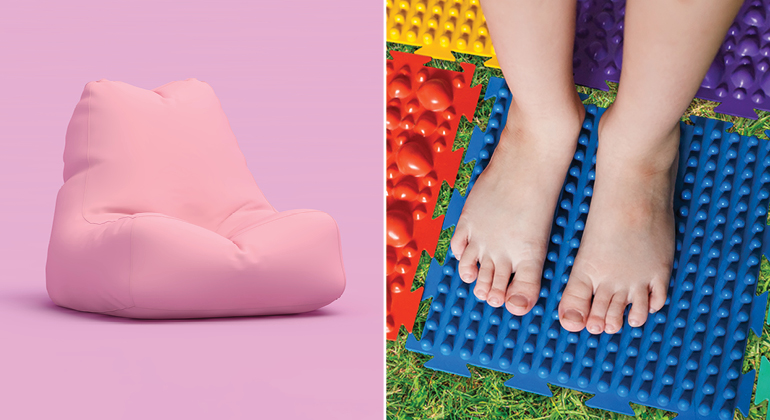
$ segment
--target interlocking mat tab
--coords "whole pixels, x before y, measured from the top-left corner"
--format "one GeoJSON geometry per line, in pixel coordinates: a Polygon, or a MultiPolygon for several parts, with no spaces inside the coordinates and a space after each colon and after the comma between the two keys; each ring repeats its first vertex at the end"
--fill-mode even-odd
{"type": "MultiPolygon", "coordinates": [[[[571,333],[560,327],[557,308],[579,246],[591,200],[597,143],[595,127],[604,110],[589,104],[575,155],[563,187],[555,213],[539,300],[527,315],[520,317],[476,299],[471,286],[462,282],[456,270],[457,261],[449,250],[443,266],[433,261],[427,276],[423,299],[433,298],[420,341],[410,334],[406,348],[434,356],[424,366],[469,377],[468,364],[513,374],[506,386],[550,396],[547,383],[594,394],[587,406],[633,415],[630,402],[679,413],[678,419],[732,419],[735,407],[747,414],[756,372],[741,374],[746,342],[750,329],[760,336],[768,295],[755,296],[761,256],[768,242],[766,225],[770,183],[770,142],[727,132],[729,123],[694,117],[691,125],[682,123],[679,173],[677,178],[675,204],[677,236],[675,262],[666,306],[638,329],[625,325],[618,334],[571,333]]],[[[500,136],[511,94],[498,78],[491,80],[486,95],[497,99],[486,132],[473,136],[468,149],[476,154],[482,170],[500,136]]],[[[445,222],[454,224],[462,206],[462,196],[454,195],[445,222]]]]}
{"type": "MultiPolygon", "coordinates": [[[[757,119],[754,109],[770,111],[770,18],[770,1],[750,0],[744,2],[696,96],[700,98],[720,102],[716,112],[757,119]]],[[[387,0],[387,41],[422,46],[417,52],[440,59],[453,60],[452,51],[492,57],[487,66],[498,67],[483,14],[477,0],[387,0]]],[[[578,0],[576,30],[573,64],[576,84],[607,90],[606,81],[618,82],[622,63],[623,30],[625,11],[625,1],[578,0]]]]}
{"type": "Polygon", "coordinates": [[[386,114],[387,148],[387,185],[387,235],[386,250],[387,254],[386,329],[388,339],[396,339],[401,324],[411,332],[423,290],[411,291],[413,279],[423,249],[433,256],[441,230],[442,218],[432,219],[442,180],[453,186],[464,150],[452,150],[461,115],[472,121],[482,85],[470,88],[475,68],[472,64],[462,64],[463,72],[424,67],[430,57],[391,51],[393,59],[387,61],[387,110],[386,114]]]}

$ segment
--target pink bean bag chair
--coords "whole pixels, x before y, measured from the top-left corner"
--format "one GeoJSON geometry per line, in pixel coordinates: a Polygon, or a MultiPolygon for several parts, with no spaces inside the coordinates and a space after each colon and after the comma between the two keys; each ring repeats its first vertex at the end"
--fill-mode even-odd
{"type": "Polygon", "coordinates": [[[253,179],[215,93],[207,83],[188,78],[149,91],[124,83],[103,80],[87,84],[68,127],[64,155],[64,184],[58,193],[46,269],[48,294],[55,304],[77,310],[134,318],[188,318],[300,313],[317,309],[335,301],[344,290],[345,282],[337,224],[328,214],[313,210],[276,211],[267,201],[253,179]]]}

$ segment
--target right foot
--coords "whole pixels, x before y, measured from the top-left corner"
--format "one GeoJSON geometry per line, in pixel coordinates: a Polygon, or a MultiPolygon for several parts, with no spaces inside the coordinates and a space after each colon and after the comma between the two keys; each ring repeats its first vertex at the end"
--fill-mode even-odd
{"type": "Polygon", "coordinates": [[[489,164],[479,177],[469,194],[450,244],[453,253],[459,261],[458,270],[461,279],[468,284],[477,280],[474,290],[475,296],[496,308],[504,305],[514,315],[525,315],[535,304],[539,296],[542,272],[555,207],[569,166],[573,158],[585,112],[584,108],[575,92],[574,100],[562,110],[550,109],[538,118],[517,108],[515,101],[511,106],[507,123],[489,164]]]}

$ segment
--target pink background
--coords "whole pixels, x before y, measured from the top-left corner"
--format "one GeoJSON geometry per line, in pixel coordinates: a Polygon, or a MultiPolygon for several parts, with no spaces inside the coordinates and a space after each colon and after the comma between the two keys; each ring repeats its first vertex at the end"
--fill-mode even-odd
{"type": "Polygon", "coordinates": [[[380,1],[347,0],[331,2],[309,1],[29,1],[3,2],[0,14],[0,378],[0,419],[253,419],[257,418],[358,419],[382,418],[384,409],[383,246],[383,7],[380,1]],[[328,212],[339,221],[348,286],[341,299],[321,310],[298,316],[175,321],[136,321],[69,311],[52,305],[45,291],[44,267],[56,193],[62,182],[62,157],[66,127],[86,82],[101,79],[118,80],[149,89],[191,76],[210,83],[218,95],[257,182],[276,209],[313,208],[328,212]]]}

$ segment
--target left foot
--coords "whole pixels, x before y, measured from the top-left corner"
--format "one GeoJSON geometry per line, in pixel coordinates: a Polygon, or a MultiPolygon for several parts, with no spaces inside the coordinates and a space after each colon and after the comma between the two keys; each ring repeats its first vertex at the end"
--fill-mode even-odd
{"type": "Polygon", "coordinates": [[[601,118],[598,126],[599,146],[597,153],[596,176],[590,210],[580,248],[559,306],[559,320],[566,330],[577,332],[585,328],[592,334],[606,333],[613,334],[621,330],[626,305],[632,304],[627,320],[630,326],[638,327],[644,324],[648,314],[660,310],[665,302],[674,257],[675,239],[673,204],[673,192],[678,160],[679,124],[669,130],[657,130],[625,118],[610,107],[601,118]]]}

